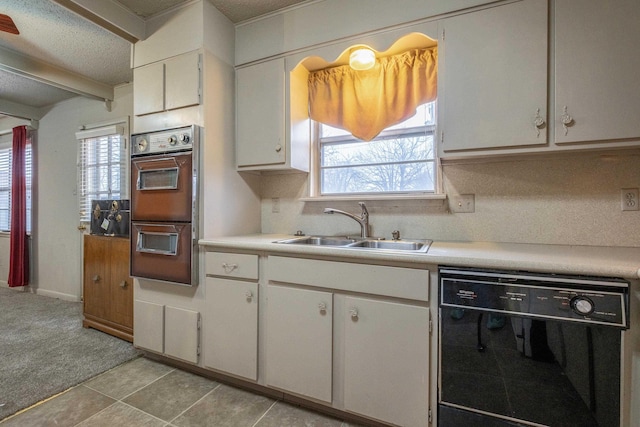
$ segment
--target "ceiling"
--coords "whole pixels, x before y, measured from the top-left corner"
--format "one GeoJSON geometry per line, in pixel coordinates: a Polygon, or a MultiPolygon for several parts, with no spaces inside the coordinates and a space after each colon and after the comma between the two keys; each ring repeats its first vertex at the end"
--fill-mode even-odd
{"type": "MultiPolygon", "coordinates": [[[[131,81],[130,56],[131,43],[144,38],[144,23],[150,17],[181,6],[194,0],[102,0],[98,2],[87,0],[0,0],[0,13],[11,17],[19,31],[19,35],[0,31],[0,116],[5,115],[38,120],[46,113],[47,107],[66,99],[80,95],[98,99],[113,99],[113,87],[131,81]]],[[[208,0],[234,24],[309,0],[208,0]]]]}

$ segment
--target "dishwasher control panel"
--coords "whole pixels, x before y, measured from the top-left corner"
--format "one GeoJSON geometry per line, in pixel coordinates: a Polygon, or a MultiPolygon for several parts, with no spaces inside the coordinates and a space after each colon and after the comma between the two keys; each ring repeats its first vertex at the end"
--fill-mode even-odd
{"type": "Polygon", "coordinates": [[[521,272],[448,268],[440,268],[440,306],[489,311],[525,317],[564,320],[628,328],[628,295],[629,283],[621,279],[574,276],[563,276],[521,272]]]}

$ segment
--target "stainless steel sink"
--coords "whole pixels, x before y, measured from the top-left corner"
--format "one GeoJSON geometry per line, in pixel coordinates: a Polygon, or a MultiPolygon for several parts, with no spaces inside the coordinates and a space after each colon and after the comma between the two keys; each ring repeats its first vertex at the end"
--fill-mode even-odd
{"type": "Polygon", "coordinates": [[[377,240],[364,240],[348,245],[352,248],[356,248],[377,249],[399,251],[420,251],[427,252],[430,242],[395,240],[397,241],[377,240]]]}
{"type": "Polygon", "coordinates": [[[345,246],[356,242],[358,240],[342,236],[306,236],[304,237],[297,237],[295,238],[277,241],[275,243],[295,244],[304,245],[327,246],[345,246]]]}
{"type": "Polygon", "coordinates": [[[302,245],[320,246],[324,246],[348,249],[360,249],[390,251],[411,252],[419,252],[426,253],[430,246],[432,240],[389,240],[369,239],[353,238],[342,236],[304,236],[275,241],[274,243],[302,245]]]}

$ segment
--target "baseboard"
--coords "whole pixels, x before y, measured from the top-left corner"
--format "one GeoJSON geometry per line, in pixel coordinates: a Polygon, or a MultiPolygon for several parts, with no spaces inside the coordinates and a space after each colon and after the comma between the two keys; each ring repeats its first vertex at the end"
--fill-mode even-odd
{"type": "Polygon", "coordinates": [[[46,296],[63,300],[75,302],[81,302],[81,297],[74,295],[53,291],[39,288],[38,288],[32,290],[38,295],[46,296]]]}

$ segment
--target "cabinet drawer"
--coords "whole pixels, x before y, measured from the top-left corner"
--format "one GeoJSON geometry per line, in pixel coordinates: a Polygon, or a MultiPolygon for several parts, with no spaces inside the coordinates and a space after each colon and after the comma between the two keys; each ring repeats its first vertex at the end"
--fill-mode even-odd
{"type": "Polygon", "coordinates": [[[251,279],[258,280],[258,256],[250,254],[242,254],[215,252],[206,252],[206,275],[251,279]]]}
{"type": "Polygon", "coordinates": [[[429,301],[429,271],[425,269],[418,269],[376,265],[356,264],[343,262],[327,261],[270,256],[267,263],[267,276],[270,281],[287,283],[291,283],[385,296],[424,301],[429,301]]]}

